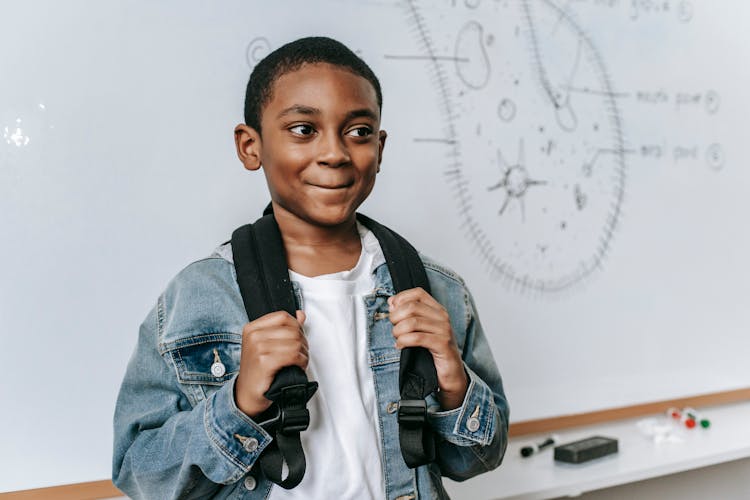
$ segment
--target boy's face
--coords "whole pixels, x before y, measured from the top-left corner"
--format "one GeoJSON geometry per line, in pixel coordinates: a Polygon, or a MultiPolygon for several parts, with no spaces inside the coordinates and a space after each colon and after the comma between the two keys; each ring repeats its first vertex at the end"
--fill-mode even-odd
{"type": "Polygon", "coordinates": [[[300,69],[284,74],[275,81],[271,101],[264,107],[261,118],[262,138],[253,128],[239,124],[235,131],[238,154],[246,168],[253,170],[263,167],[275,209],[286,211],[301,221],[317,226],[333,226],[352,221],[356,210],[367,197],[373,188],[387,134],[379,129],[380,119],[375,90],[366,79],[343,68],[323,63],[303,65],[300,69]]]}

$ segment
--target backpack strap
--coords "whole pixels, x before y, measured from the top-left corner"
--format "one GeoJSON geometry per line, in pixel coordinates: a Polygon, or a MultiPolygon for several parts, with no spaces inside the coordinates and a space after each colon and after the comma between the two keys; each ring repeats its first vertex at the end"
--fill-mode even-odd
{"type": "MultiPolygon", "coordinates": [[[[277,223],[272,214],[263,217],[253,224],[243,226],[234,231],[232,238],[232,249],[238,284],[250,322],[268,313],[283,310],[295,317],[296,303],[289,275],[283,243],[277,223]]],[[[258,418],[262,425],[274,438],[259,458],[262,471],[271,481],[286,489],[296,487],[304,476],[306,464],[299,433],[309,426],[309,412],[305,406],[318,387],[317,382],[309,382],[304,371],[299,366],[290,366],[280,369],[264,396],[273,402],[272,406],[258,418]],[[288,476],[282,480],[282,468],[285,461],[288,468],[288,476]]]]}
{"type": "MultiPolygon", "coordinates": [[[[253,224],[240,227],[232,235],[232,249],[239,287],[250,321],[277,310],[285,310],[294,317],[296,305],[281,235],[270,205],[264,210],[264,216],[253,224]]],[[[262,471],[270,480],[286,489],[294,488],[303,478],[306,464],[299,434],[309,426],[309,414],[306,404],[318,388],[317,382],[309,382],[303,370],[293,365],[279,371],[265,396],[274,403],[259,419],[261,425],[275,437],[259,458],[262,471]],[[289,473],[286,479],[281,478],[283,462],[287,463],[289,473]]],[[[398,415],[400,444],[403,458],[408,467],[413,468],[435,461],[435,436],[428,423],[425,397],[437,389],[437,376],[432,356],[426,348],[412,347],[401,350],[399,378],[400,398],[398,415]]],[[[375,235],[383,251],[396,293],[419,286],[430,294],[430,287],[422,261],[414,247],[394,231],[361,214],[357,214],[357,219],[375,235]]]]}
{"type": "MultiPolygon", "coordinates": [[[[432,356],[427,349],[420,347],[411,347],[401,350],[399,378],[400,396],[398,415],[400,444],[403,458],[408,467],[413,468],[435,461],[435,437],[427,421],[426,396],[435,391],[438,387],[436,370],[432,356]]],[[[409,242],[392,230],[361,214],[357,214],[358,220],[376,236],[383,251],[396,293],[420,286],[427,292],[431,291],[423,264],[416,250],[409,242]]]]}

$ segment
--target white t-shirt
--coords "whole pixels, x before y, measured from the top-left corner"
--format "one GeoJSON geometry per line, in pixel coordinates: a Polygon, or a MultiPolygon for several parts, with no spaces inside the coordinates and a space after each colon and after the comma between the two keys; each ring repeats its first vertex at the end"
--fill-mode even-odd
{"type": "Polygon", "coordinates": [[[274,486],[269,497],[274,500],[287,499],[334,498],[339,499],[385,499],[385,491],[377,406],[372,372],[369,366],[365,306],[363,297],[372,293],[375,285],[373,270],[385,260],[375,235],[358,223],[357,227],[362,241],[362,252],[356,266],[350,270],[310,278],[290,270],[290,277],[300,285],[306,316],[304,328],[309,346],[308,378],[319,382],[319,388],[308,404],[311,426],[300,434],[306,460],[306,472],[300,484],[290,491],[274,486]]]}

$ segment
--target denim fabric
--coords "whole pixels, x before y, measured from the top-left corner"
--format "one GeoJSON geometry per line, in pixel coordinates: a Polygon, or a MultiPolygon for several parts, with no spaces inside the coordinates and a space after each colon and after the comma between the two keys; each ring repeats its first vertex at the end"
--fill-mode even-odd
{"type": "MultiPolygon", "coordinates": [[[[140,327],[139,337],[120,390],[114,416],[113,483],[134,499],[200,498],[265,499],[273,485],[254,464],[273,438],[256,422],[238,409],[233,399],[234,384],[239,368],[243,326],[248,320],[239,290],[229,245],[225,245],[210,257],[190,264],[172,280],[140,327]],[[210,367],[218,358],[226,369],[216,377],[210,367]]],[[[507,444],[508,407],[500,378],[472,298],[460,276],[422,255],[433,296],[447,309],[470,382],[462,407],[443,412],[432,394],[427,399],[429,421],[438,438],[436,462],[410,470],[401,457],[397,418],[399,355],[391,330],[387,300],[395,291],[385,263],[374,270],[376,288],[366,299],[370,365],[373,371],[382,446],[387,499],[448,499],[441,481],[442,476],[461,481],[499,466],[507,444]]],[[[293,283],[299,303],[301,297],[297,284],[293,283]]]]}

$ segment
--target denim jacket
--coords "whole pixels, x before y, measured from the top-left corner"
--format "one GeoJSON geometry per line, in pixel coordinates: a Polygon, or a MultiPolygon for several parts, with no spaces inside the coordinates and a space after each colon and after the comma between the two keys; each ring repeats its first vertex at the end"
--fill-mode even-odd
{"type": "MultiPolygon", "coordinates": [[[[190,264],[171,281],[140,327],[138,340],[121,385],[114,416],[113,483],[132,498],[164,499],[177,498],[266,499],[273,485],[254,464],[273,438],[256,422],[238,409],[233,396],[235,379],[239,369],[243,326],[248,320],[237,282],[229,244],[225,244],[209,257],[190,264]],[[226,369],[211,372],[217,356],[226,369]]],[[[499,466],[507,444],[508,408],[499,373],[480,323],[473,300],[462,279],[453,272],[422,256],[433,296],[447,309],[470,383],[461,407],[443,412],[434,396],[427,396],[428,418],[437,439],[437,458],[434,463],[409,470],[400,452],[397,412],[399,397],[398,379],[400,354],[391,332],[387,299],[395,293],[388,269],[384,263],[374,270],[376,288],[364,299],[366,303],[370,367],[373,372],[383,454],[383,472],[387,499],[448,499],[441,481],[442,476],[461,481],[499,466]]],[[[297,283],[292,282],[300,309],[305,308],[297,283]]]]}

